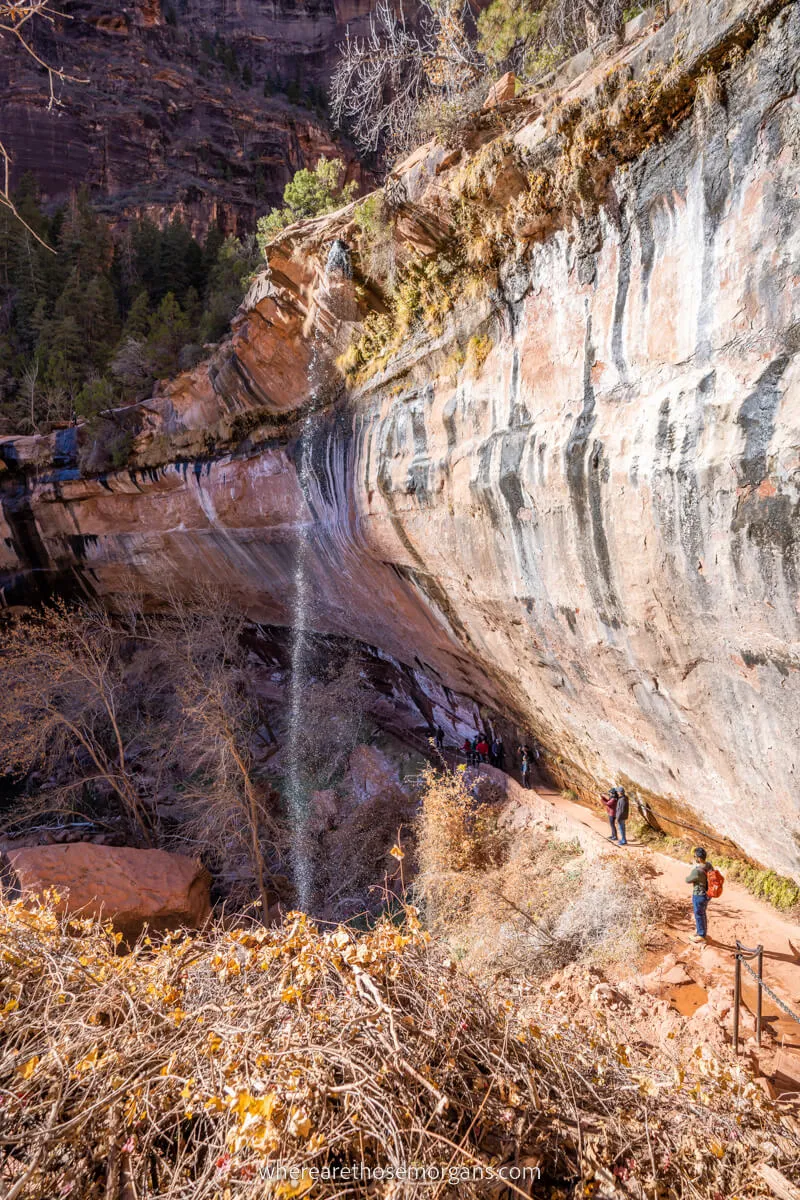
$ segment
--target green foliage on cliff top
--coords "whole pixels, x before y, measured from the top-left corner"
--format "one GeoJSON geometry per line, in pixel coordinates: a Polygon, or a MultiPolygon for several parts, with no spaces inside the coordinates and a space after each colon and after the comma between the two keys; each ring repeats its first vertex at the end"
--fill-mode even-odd
{"type": "Polygon", "coordinates": [[[498,66],[513,60],[523,67],[529,50],[533,45],[542,26],[543,11],[534,9],[524,0],[494,0],[478,17],[478,47],[491,65],[498,66]]]}
{"type": "Polygon", "coordinates": [[[281,230],[297,221],[314,217],[333,211],[351,202],[359,188],[357,182],[344,183],[346,167],[341,159],[328,159],[322,156],[312,170],[301,168],[286,185],[283,193],[284,205],[280,208],[274,208],[267,214],[259,219],[257,225],[257,242],[263,253],[268,242],[281,230]]]}

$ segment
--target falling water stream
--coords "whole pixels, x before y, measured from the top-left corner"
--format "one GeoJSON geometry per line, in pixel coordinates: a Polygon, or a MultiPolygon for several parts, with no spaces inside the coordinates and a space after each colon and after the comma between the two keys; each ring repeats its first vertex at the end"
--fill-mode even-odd
{"type": "MultiPolygon", "coordinates": [[[[298,531],[294,563],[290,695],[290,710],[288,752],[288,795],[290,819],[292,830],[292,871],[295,885],[297,907],[304,912],[309,909],[312,896],[313,875],[307,843],[308,813],[309,803],[301,758],[301,736],[303,721],[303,704],[310,666],[308,630],[310,612],[311,592],[308,575],[310,531],[304,521],[298,531]]],[[[311,446],[314,397],[303,425],[298,448],[297,471],[302,494],[307,498],[311,477],[311,446]]],[[[308,373],[310,377],[315,357],[313,353],[308,373]]]]}
{"type": "MultiPolygon", "coordinates": [[[[293,581],[293,604],[287,786],[292,839],[292,870],[298,909],[308,912],[313,899],[313,867],[309,850],[309,795],[302,757],[302,736],[306,689],[312,677],[312,650],[310,633],[313,628],[313,592],[310,581],[311,540],[314,528],[301,519],[296,542],[293,581]]],[[[307,377],[310,403],[298,442],[296,466],[301,494],[310,508],[314,476],[312,458],[313,426],[319,399],[319,327],[314,319],[307,377]]],[[[327,260],[323,287],[327,288],[333,280],[349,280],[353,274],[347,246],[337,239],[332,245],[327,260]]]]}

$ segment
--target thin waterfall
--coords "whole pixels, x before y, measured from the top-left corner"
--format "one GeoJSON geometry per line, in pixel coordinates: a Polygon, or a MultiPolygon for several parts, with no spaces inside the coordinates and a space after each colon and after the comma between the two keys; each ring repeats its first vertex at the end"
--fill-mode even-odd
{"type": "MultiPolygon", "coordinates": [[[[291,861],[297,907],[307,912],[313,900],[313,868],[309,844],[309,803],[308,784],[302,760],[302,733],[304,718],[304,700],[312,669],[310,635],[313,625],[313,596],[309,575],[312,528],[302,521],[298,529],[294,562],[289,731],[288,748],[288,801],[292,840],[291,861]]],[[[296,466],[301,495],[309,504],[314,478],[312,459],[313,425],[318,404],[319,364],[319,329],[316,319],[313,324],[311,350],[307,375],[310,403],[298,443],[296,466]]],[[[331,246],[326,265],[323,287],[327,290],[353,278],[349,250],[338,238],[331,246]]]]}
{"type": "MultiPolygon", "coordinates": [[[[307,842],[309,802],[301,758],[301,736],[303,717],[303,704],[309,673],[309,647],[308,630],[312,596],[309,581],[309,528],[303,520],[299,526],[296,544],[293,581],[293,614],[291,656],[290,711],[288,750],[288,795],[291,830],[292,872],[295,884],[297,908],[308,912],[312,898],[313,874],[307,842]]],[[[297,461],[297,471],[301,495],[307,499],[312,478],[311,453],[312,429],[315,405],[316,339],[315,333],[308,373],[311,402],[299,439],[297,461]]]]}

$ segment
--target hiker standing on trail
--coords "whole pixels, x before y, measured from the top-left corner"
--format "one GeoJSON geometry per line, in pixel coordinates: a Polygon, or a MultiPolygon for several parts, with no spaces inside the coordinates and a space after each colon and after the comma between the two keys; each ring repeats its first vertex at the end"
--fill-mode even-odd
{"type": "Polygon", "coordinates": [[[619,838],[618,843],[621,847],[627,845],[626,834],[626,824],[629,814],[629,801],[624,787],[618,787],[616,790],[616,806],[615,810],[616,824],[619,831],[619,838]]]}
{"type": "Polygon", "coordinates": [[[444,746],[444,730],[437,724],[435,734],[435,744],[436,748],[440,754],[443,752],[444,746]]]}
{"type": "Polygon", "coordinates": [[[479,762],[484,763],[488,762],[489,750],[490,748],[485,735],[481,735],[480,740],[475,744],[479,762]]]}
{"type": "Polygon", "coordinates": [[[491,746],[491,753],[490,760],[495,767],[502,770],[504,767],[504,748],[502,738],[498,735],[493,740],[491,746]]]}
{"type": "Polygon", "coordinates": [[[527,746],[522,746],[517,750],[521,757],[521,765],[520,767],[523,787],[530,788],[531,752],[527,746]]]}
{"type": "Polygon", "coordinates": [[[694,860],[692,868],[685,881],[693,885],[692,903],[696,928],[696,932],[690,939],[696,942],[705,942],[707,935],[707,912],[709,885],[709,874],[713,869],[711,865],[707,860],[707,854],[705,848],[699,847],[694,850],[694,860]]]}
{"type": "Polygon", "coordinates": [[[607,793],[601,794],[600,800],[606,810],[608,817],[611,830],[609,840],[616,842],[617,838],[616,820],[617,792],[616,787],[612,787],[607,793]]]}
{"type": "Polygon", "coordinates": [[[612,787],[607,794],[601,795],[600,799],[606,810],[608,816],[611,832],[608,839],[620,845],[627,845],[625,825],[629,814],[629,803],[624,788],[612,787]]]}
{"type": "Polygon", "coordinates": [[[464,753],[467,765],[471,765],[472,759],[472,744],[469,738],[465,737],[462,747],[462,752],[464,753]]]}

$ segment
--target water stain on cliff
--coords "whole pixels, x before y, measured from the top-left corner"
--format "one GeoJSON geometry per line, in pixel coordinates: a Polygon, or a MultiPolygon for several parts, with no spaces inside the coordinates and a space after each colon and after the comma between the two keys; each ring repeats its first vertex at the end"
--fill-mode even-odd
{"type": "Polygon", "coordinates": [[[620,628],[621,610],[613,579],[608,541],[603,518],[603,483],[607,480],[609,465],[605,459],[602,443],[595,439],[590,445],[590,436],[596,422],[595,396],[591,375],[594,358],[591,314],[587,312],[585,329],[583,406],[571,430],[565,450],[566,480],[578,529],[577,546],[585,579],[601,621],[612,628],[620,628]]]}
{"type": "Polygon", "coordinates": [[[628,379],[628,369],[624,354],[624,321],[631,275],[630,221],[624,203],[620,209],[618,222],[619,242],[619,257],[617,277],[617,286],[612,323],[612,358],[620,377],[621,382],[625,383],[628,379]]]}

